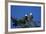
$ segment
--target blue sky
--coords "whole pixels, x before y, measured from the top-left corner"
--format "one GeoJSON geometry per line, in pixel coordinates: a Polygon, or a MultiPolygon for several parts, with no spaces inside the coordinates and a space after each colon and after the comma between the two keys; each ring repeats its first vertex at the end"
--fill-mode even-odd
{"type": "Polygon", "coordinates": [[[37,6],[22,6],[12,5],[11,8],[11,14],[13,15],[10,15],[14,17],[15,15],[17,19],[18,17],[18,19],[22,17],[26,14],[31,12],[33,14],[34,20],[39,21],[37,20],[41,20],[41,7],[37,6]]]}

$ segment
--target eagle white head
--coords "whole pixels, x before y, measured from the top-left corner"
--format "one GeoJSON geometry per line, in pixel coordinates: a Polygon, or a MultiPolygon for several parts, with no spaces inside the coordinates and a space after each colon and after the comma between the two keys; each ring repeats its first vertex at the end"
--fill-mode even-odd
{"type": "Polygon", "coordinates": [[[32,13],[29,14],[32,15],[32,13]]]}
{"type": "Polygon", "coordinates": [[[27,14],[24,15],[27,16],[27,14]]]}

